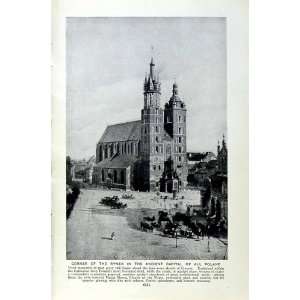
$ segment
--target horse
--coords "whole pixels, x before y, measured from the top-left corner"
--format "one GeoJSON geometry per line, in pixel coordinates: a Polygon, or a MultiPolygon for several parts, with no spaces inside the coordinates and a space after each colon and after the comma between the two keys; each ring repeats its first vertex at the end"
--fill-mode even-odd
{"type": "Polygon", "coordinates": [[[141,221],[143,222],[140,223],[141,229],[141,230],[146,231],[150,230],[151,232],[153,230],[153,226],[146,222],[141,221]]]}

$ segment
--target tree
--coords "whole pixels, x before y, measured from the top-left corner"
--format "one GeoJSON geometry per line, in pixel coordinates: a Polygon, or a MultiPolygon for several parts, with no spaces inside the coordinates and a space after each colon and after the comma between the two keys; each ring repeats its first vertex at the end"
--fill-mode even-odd
{"type": "Polygon", "coordinates": [[[70,185],[72,182],[72,177],[71,172],[72,164],[70,156],[67,156],[66,159],[66,183],[70,185]]]}

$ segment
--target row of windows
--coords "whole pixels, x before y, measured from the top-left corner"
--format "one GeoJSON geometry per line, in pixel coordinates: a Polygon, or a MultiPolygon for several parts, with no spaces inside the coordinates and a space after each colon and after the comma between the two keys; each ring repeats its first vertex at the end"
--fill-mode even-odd
{"type": "Polygon", "coordinates": [[[175,152],[178,153],[183,153],[184,151],[184,147],[180,146],[176,146],[175,148],[175,152]]]}
{"type": "MultiPolygon", "coordinates": [[[[151,148],[152,152],[150,153],[155,153],[160,154],[158,153],[163,153],[163,146],[159,145],[156,146],[151,148]]],[[[184,153],[184,147],[180,146],[176,146],[175,149],[175,153],[184,153]]],[[[171,154],[171,148],[170,146],[166,148],[166,152],[167,154],[171,154]]],[[[148,145],[149,144],[145,144],[143,145],[143,149],[145,152],[148,148],[149,150],[148,145]]]]}
{"type": "Polygon", "coordinates": [[[179,162],[183,162],[184,160],[182,156],[177,156],[175,160],[179,162]]]}
{"type": "MultiPolygon", "coordinates": [[[[154,122],[158,124],[158,123],[162,123],[162,118],[160,117],[156,117],[154,120],[154,122]]],[[[146,117],[143,118],[143,123],[145,124],[146,123],[150,123],[150,118],[146,116],[146,117]]]]}
{"type": "MultiPolygon", "coordinates": [[[[150,116],[146,116],[143,118],[143,122],[144,124],[147,123],[151,123],[151,121],[149,120],[151,120],[150,116]]],[[[154,117],[154,122],[156,123],[160,123],[162,122],[162,118],[160,117],[156,117],[155,119],[154,117]]],[[[182,118],[180,115],[178,118],[178,123],[182,123],[182,118]]],[[[167,116],[167,123],[171,123],[170,116],[167,116]]]]}
{"type": "MultiPolygon", "coordinates": [[[[154,154],[159,154],[163,153],[163,146],[156,146],[151,148],[151,153],[154,154]]],[[[148,148],[149,150],[149,145],[147,144],[143,144],[142,148],[143,147],[142,151],[143,149],[143,152],[147,152],[148,148]]]]}
{"type": "MultiPolygon", "coordinates": [[[[163,169],[164,168],[160,165],[153,165],[152,168],[154,171],[159,170],[159,171],[163,169]]],[[[180,156],[179,156],[174,159],[178,162],[184,162],[184,157],[180,156]]]]}
{"type": "MultiPolygon", "coordinates": [[[[158,126],[152,126],[151,128],[150,126],[151,132],[159,133],[160,131],[160,127],[158,126]]],[[[144,133],[147,134],[148,133],[148,129],[146,126],[144,129],[144,133]]]]}
{"type": "Polygon", "coordinates": [[[153,167],[152,167],[154,171],[159,170],[159,171],[163,169],[162,168],[161,165],[153,165],[153,167]]]}
{"type": "MultiPolygon", "coordinates": [[[[178,115],[177,119],[178,123],[186,122],[186,118],[181,116],[182,115],[178,115]]],[[[168,114],[167,119],[167,123],[171,123],[172,121],[171,122],[171,118],[168,114]]]]}
{"type": "MultiPolygon", "coordinates": [[[[150,129],[151,131],[150,132],[160,133],[160,127],[158,126],[151,126],[150,129]]],[[[178,127],[178,134],[183,134],[184,132],[182,127],[178,127]]],[[[149,133],[149,131],[147,127],[144,128],[144,132],[145,134],[149,133]]],[[[180,142],[181,144],[181,141],[180,142]]]]}
{"type": "Polygon", "coordinates": [[[181,137],[179,137],[175,140],[177,140],[177,143],[183,143],[183,138],[181,137]]]}
{"type": "Polygon", "coordinates": [[[107,158],[112,157],[115,153],[134,155],[138,155],[138,154],[140,150],[139,147],[141,146],[135,142],[129,142],[125,143],[117,143],[108,145],[100,146],[99,149],[99,155],[100,161],[107,158]]]}

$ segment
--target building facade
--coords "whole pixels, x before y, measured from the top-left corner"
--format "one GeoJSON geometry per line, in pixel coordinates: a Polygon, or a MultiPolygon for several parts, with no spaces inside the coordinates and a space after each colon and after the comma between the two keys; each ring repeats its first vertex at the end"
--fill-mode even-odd
{"type": "Polygon", "coordinates": [[[143,94],[144,101],[140,120],[108,126],[99,141],[96,148],[96,164],[94,168],[94,181],[99,185],[103,185],[128,189],[171,192],[183,189],[187,183],[186,133],[186,106],[179,96],[177,83],[173,84],[172,94],[169,100],[164,106],[164,108],[161,107],[161,84],[158,75],[155,70],[155,65],[152,57],[150,64],[150,70],[149,74],[145,76],[143,94]]]}

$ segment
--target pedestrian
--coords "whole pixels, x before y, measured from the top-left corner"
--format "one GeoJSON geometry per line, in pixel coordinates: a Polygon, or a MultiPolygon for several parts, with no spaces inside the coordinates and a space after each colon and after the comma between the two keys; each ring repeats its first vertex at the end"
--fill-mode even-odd
{"type": "Polygon", "coordinates": [[[111,234],[111,240],[113,240],[115,236],[115,233],[113,231],[111,234]]]}

